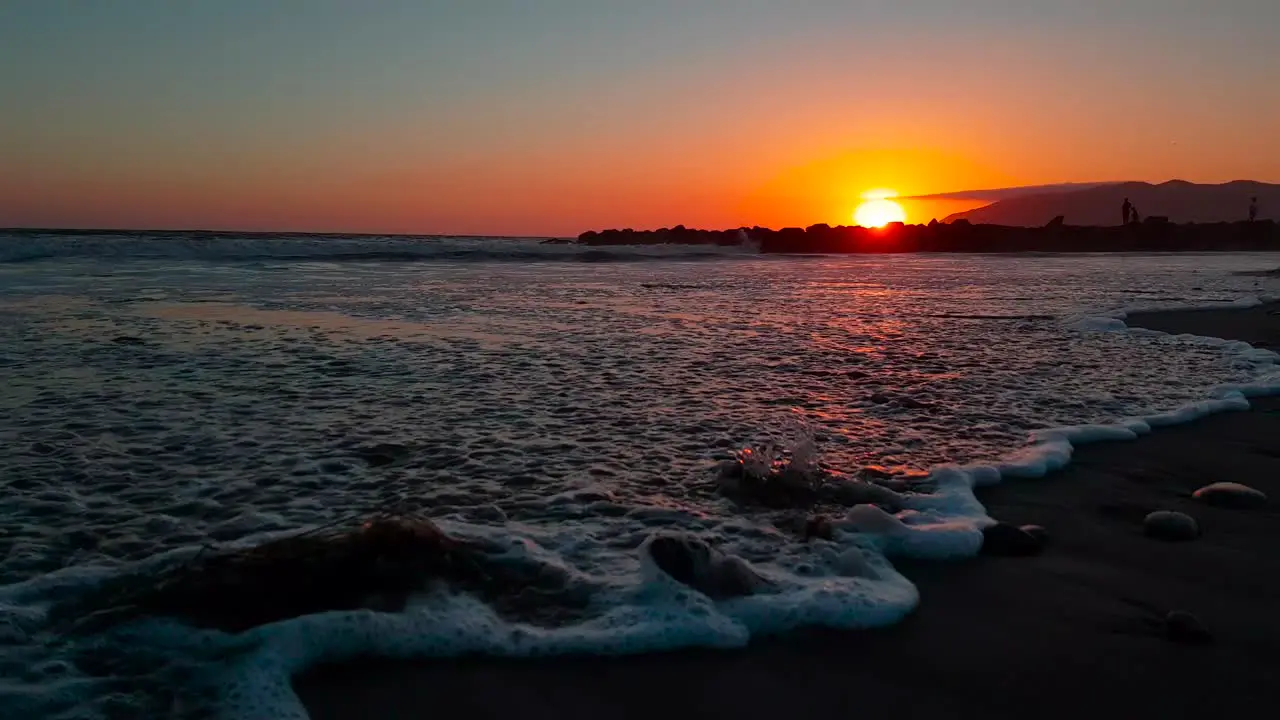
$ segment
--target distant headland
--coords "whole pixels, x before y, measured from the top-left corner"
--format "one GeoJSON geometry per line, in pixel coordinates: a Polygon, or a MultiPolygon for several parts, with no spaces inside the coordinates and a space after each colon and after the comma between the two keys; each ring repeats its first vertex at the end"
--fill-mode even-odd
{"type": "Polygon", "coordinates": [[[1167,217],[1170,222],[1203,224],[1232,222],[1248,219],[1249,208],[1256,205],[1260,218],[1280,219],[1280,185],[1244,180],[1218,184],[1200,184],[1177,180],[1161,183],[1127,182],[1072,189],[1056,189],[1004,198],[979,208],[951,215],[941,221],[948,222],[964,219],[973,223],[1019,226],[1041,226],[1062,215],[1068,224],[1087,226],[1106,226],[1121,222],[1121,207],[1127,199],[1142,216],[1167,217]]]}

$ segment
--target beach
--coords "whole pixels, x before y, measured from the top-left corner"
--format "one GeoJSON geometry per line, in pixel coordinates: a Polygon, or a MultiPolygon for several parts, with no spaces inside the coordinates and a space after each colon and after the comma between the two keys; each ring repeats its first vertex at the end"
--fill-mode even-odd
{"type": "MultiPolygon", "coordinates": [[[[314,668],[295,679],[295,689],[315,720],[441,717],[649,718],[666,714],[724,717],[986,717],[995,716],[1076,717],[1088,711],[1151,717],[1251,714],[1280,696],[1272,681],[1280,670],[1280,555],[1275,498],[1280,497],[1280,399],[1254,399],[1253,410],[1218,414],[1184,425],[1158,429],[1136,441],[1100,443],[1078,448],[1068,468],[1037,480],[1010,480],[978,492],[991,517],[1016,524],[1035,523],[1047,529],[1049,541],[1043,554],[1033,557],[985,557],[959,562],[897,562],[921,592],[921,606],[897,627],[863,633],[814,630],[732,651],[688,651],[614,658],[391,660],[368,659],[314,668]],[[1189,497],[1195,489],[1216,481],[1244,482],[1273,498],[1266,510],[1212,508],[1189,497]],[[1143,536],[1142,519],[1156,509],[1182,511],[1198,519],[1203,536],[1188,542],[1167,543],[1143,536]],[[1173,609],[1193,613],[1212,634],[1212,644],[1181,644],[1165,638],[1160,620],[1173,609]]],[[[1248,309],[1195,310],[1130,315],[1130,326],[1248,341],[1258,347],[1276,347],[1280,339],[1280,318],[1274,305],[1248,309]]]]}

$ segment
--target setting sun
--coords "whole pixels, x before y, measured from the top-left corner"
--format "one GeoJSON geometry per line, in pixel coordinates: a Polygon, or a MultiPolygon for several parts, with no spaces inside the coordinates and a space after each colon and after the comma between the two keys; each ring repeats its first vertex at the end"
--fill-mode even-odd
{"type": "Polygon", "coordinates": [[[896,192],[885,190],[875,190],[864,193],[864,201],[855,211],[853,217],[855,223],[864,227],[880,228],[894,222],[906,222],[906,213],[902,206],[890,198],[898,196],[896,192]]]}

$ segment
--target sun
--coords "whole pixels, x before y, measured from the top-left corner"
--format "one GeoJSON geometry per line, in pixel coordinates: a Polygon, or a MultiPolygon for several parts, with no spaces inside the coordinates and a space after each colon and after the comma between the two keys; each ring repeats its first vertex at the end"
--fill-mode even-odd
{"type": "Polygon", "coordinates": [[[906,213],[902,206],[890,198],[896,197],[898,193],[888,190],[873,190],[863,194],[864,201],[858,206],[853,215],[854,222],[858,225],[871,228],[880,228],[894,222],[906,222],[906,213]]]}

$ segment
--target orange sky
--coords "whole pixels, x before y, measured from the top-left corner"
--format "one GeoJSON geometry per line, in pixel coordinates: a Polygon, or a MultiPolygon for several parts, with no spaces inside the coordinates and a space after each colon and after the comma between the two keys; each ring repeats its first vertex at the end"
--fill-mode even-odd
{"type": "MultiPolygon", "coordinates": [[[[236,0],[194,9],[138,0],[132,14],[81,6],[77,13],[58,11],[61,1],[14,0],[0,19],[0,90],[9,101],[0,124],[0,226],[72,226],[553,235],[610,227],[848,224],[863,191],[890,187],[904,196],[1033,184],[1114,180],[1280,181],[1280,88],[1269,74],[1280,62],[1271,31],[1280,26],[1280,3],[1225,0],[1210,17],[1181,0],[1082,0],[1073,6],[1029,0],[1016,10],[995,0],[973,0],[965,13],[940,0],[917,0],[875,7],[828,3],[788,7],[760,2],[653,3],[624,9],[571,0],[550,0],[539,8],[498,0],[480,9],[394,1],[368,13],[343,3],[316,2],[306,14],[236,0]]],[[[973,205],[905,202],[911,222],[924,222],[973,205]]]]}

